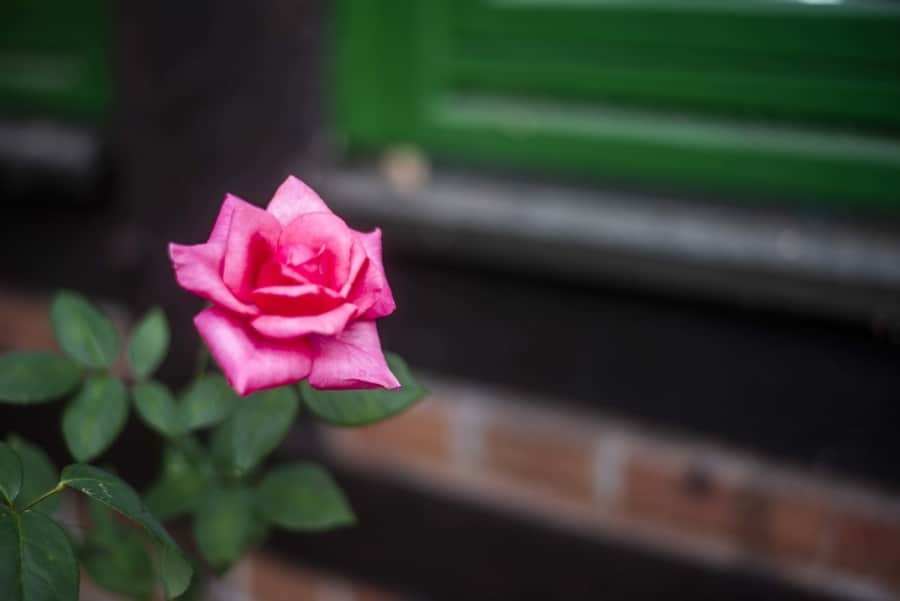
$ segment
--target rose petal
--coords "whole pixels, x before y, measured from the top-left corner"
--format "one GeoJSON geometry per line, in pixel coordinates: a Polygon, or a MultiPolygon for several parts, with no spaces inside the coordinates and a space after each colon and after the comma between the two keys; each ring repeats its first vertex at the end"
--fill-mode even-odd
{"type": "Polygon", "coordinates": [[[256,282],[261,268],[274,252],[281,232],[281,226],[275,218],[265,211],[252,205],[247,204],[234,206],[222,268],[222,280],[240,300],[248,301],[256,282]]]}
{"type": "Polygon", "coordinates": [[[233,212],[236,207],[241,206],[253,206],[238,197],[231,194],[226,194],[220,209],[212,231],[207,242],[225,244],[227,240],[233,212]]]}
{"type": "Polygon", "coordinates": [[[314,334],[333,336],[343,331],[350,319],[354,317],[357,311],[357,306],[347,303],[320,314],[299,316],[261,315],[250,322],[251,326],[258,332],[269,337],[279,339],[295,338],[314,334]]]}
{"type": "Polygon", "coordinates": [[[394,312],[397,307],[385,274],[382,259],[381,230],[377,228],[371,232],[367,233],[353,231],[353,233],[365,249],[368,259],[368,263],[365,270],[357,280],[347,295],[348,300],[360,307],[362,319],[373,319],[385,316],[394,312]]]}
{"type": "Polygon", "coordinates": [[[242,396],[257,391],[299,381],[306,377],[310,372],[312,352],[309,342],[305,339],[297,339],[289,341],[278,341],[265,338],[256,333],[238,318],[219,308],[213,306],[196,315],[194,322],[201,336],[224,373],[231,386],[242,396]]]}
{"type": "Polygon", "coordinates": [[[284,266],[273,257],[263,263],[258,272],[255,284],[256,289],[275,286],[293,286],[299,283],[297,278],[292,274],[285,272],[284,266]]]}
{"type": "Polygon", "coordinates": [[[235,297],[223,282],[219,272],[224,248],[221,244],[205,244],[188,246],[171,243],[168,249],[178,283],[184,288],[216,304],[243,315],[256,315],[260,312],[255,307],[245,304],[235,297]]]}
{"type": "MultiPolygon", "coordinates": [[[[320,279],[318,276],[318,272],[315,274],[305,274],[288,265],[280,264],[279,269],[280,274],[285,280],[289,280],[282,285],[312,285],[322,287],[317,281],[313,281],[313,279],[320,279]],[[315,275],[315,278],[311,277],[315,275]]],[[[276,284],[265,283],[265,287],[269,287],[276,284]]]]}
{"type": "Polygon", "coordinates": [[[303,246],[314,249],[325,248],[317,260],[298,265],[289,266],[313,283],[325,285],[336,290],[340,289],[349,276],[351,268],[351,249],[353,245],[353,237],[352,232],[345,222],[334,214],[318,212],[300,215],[284,228],[279,241],[279,257],[285,249],[295,246],[303,246]]]}
{"type": "Polygon", "coordinates": [[[303,284],[301,285],[292,285],[270,286],[259,288],[253,291],[252,296],[254,302],[264,313],[286,316],[301,316],[316,315],[330,310],[344,303],[344,299],[338,293],[319,285],[313,284],[303,284]]]}
{"type": "Polygon", "coordinates": [[[350,251],[350,257],[348,275],[340,290],[340,294],[346,298],[350,293],[356,282],[360,279],[360,275],[364,274],[368,262],[368,258],[364,247],[360,241],[354,237],[350,251]]]}
{"type": "Polygon", "coordinates": [[[399,389],[400,384],[388,367],[381,348],[376,326],[374,321],[356,321],[335,337],[310,336],[316,348],[316,352],[309,378],[310,385],[318,389],[348,389],[380,387],[390,389],[399,389]]]}
{"type": "Polygon", "coordinates": [[[282,225],[287,225],[302,214],[317,212],[331,213],[331,211],[317,193],[299,179],[293,176],[289,176],[278,189],[270,202],[266,210],[277,218],[282,225]]]}
{"type": "Polygon", "coordinates": [[[294,267],[300,266],[320,258],[326,249],[324,243],[315,249],[303,244],[296,244],[290,246],[280,247],[278,254],[281,262],[294,267]]]}

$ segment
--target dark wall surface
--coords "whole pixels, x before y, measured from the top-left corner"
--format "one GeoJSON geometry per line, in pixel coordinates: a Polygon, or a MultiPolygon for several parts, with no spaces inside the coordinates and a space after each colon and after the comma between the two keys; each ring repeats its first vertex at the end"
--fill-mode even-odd
{"type": "MultiPolygon", "coordinates": [[[[382,325],[384,343],[422,368],[567,399],[655,426],[709,437],[813,469],[863,479],[894,490],[900,482],[895,460],[900,452],[891,414],[900,392],[900,347],[892,335],[864,322],[845,322],[667,296],[607,285],[574,284],[557,278],[508,273],[473,263],[412,254],[392,245],[386,231],[386,261],[400,310],[382,325]]],[[[170,312],[175,338],[164,376],[182,380],[189,372],[197,339],[189,320],[202,304],[176,287],[165,251],[167,241],[198,242],[205,239],[225,191],[262,205],[288,173],[313,174],[330,159],[321,144],[326,116],[324,49],[327,11],[323,2],[263,2],[121,3],[112,17],[119,100],[108,126],[101,132],[112,177],[78,205],[61,199],[70,192],[49,183],[6,199],[0,239],[0,283],[42,290],[71,287],[125,304],[136,312],[160,303],[170,312]]],[[[343,474],[364,525],[355,532],[277,542],[278,548],[436,599],[486,598],[582,598],[613,589],[631,594],[629,598],[656,598],[676,588],[685,599],[722,598],[727,591],[740,591],[738,598],[807,598],[798,591],[774,587],[750,574],[724,574],[551,532],[512,520],[343,474]],[[395,567],[408,559],[422,564],[404,576],[395,567]],[[444,539],[444,548],[420,554],[418,548],[444,539]],[[552,588],[565,580],[574,588],[568,591],[552,588]]],[[[0,414],[3,430],[15,427],[48,434],[49,409],[29,424],[17,413],[0,414]]],[[[118,448],[145,465],[151,460],[145,436],[124,437],[118,448]]]]}

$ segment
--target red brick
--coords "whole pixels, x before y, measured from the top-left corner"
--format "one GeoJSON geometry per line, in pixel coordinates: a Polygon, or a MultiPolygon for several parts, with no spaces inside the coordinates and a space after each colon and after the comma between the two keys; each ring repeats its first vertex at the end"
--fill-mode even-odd
{"type": "Polygon", "coordinates": [[[900,592],[900,518],[874,515],[848,510],[842,510],[835,517],[835,534],[829,562],[835,568],[879,583],[890,588],[896,592],[900,592]]]}
{"type": "Polygon", "coordinates": [[[52,350],[57,348],[49,316],[49,302],[47,297],[7,290],[0,290],[0,351],[15,349],[37,349],[52,350]]]}
{"type": "Polygon", "coordinates": [[[347,431],[361,444],[370,450],[387,452],[393,454],[401,454],[408,458],[446,463],[450,461],[452,449],[451,424],[447,409],[433,402],[424,401],[399,415],[374,425],[347,431]]]}
{"type": "Polygon", "coordinates": [[[830,518],[831,508],[827,501],[804,494],[775,493],[768,501],[764,518],[763,530],[765,534],[766,547],[762,551],[774,556],[809,563],[814,562],[818,557],[822,539],[830,518]]]}
{"type": "Polygon", "coordinates": [[[738,540],[741,536],[741,518],[743,501],[740,489],[734,484],[717,479],[711,474],[669,461],[661,454],[657,457],[643,454],[632,457],[625,468],[624,499],[624,509],[627,515],[636,520],[654,522],[686,532],[714,536],[730,540],[738,540]]]}
{"type": "Polygon", "coordinates": [[[571,433],[561,429],[529,427],[513,423],[493,422],[486,428],[485,449],[485,467],[497,475],[570,500],[591,503],[593,498],[592,469],[592,447],[590,437],[571,433]]]}
{"type": "Polygon", "coordinates": [[[255,554],[250,561],[249,591],[254,601],[316,601],[321,579],[312,572],[289,563],[266,555],[255,554]]]}

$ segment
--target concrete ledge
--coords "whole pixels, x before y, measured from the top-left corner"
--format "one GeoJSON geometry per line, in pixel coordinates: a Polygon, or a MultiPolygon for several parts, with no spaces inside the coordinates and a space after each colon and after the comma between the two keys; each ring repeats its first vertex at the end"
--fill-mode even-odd
{"type": "Polygon", "coordinates": [[[363,167],[328,171],[319,187],[335,209],[352,218],[377,224],[390,231],[390,241],[411,250],[464,258],[535,272],[589,280],[613,280],[678,294],[699,294],[799,311],[811,311],[858,319],[878,319],[900,324],[900,238],[892,229],[734,205],[712,205],[600,190],[553,185],[461,172],[439,172],[401,190],[376,169],[363,167]]]}

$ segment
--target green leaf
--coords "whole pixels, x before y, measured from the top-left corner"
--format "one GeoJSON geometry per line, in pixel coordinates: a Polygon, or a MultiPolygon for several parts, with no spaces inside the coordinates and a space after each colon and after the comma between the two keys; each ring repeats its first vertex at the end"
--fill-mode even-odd
{"type": "Polygon", "coordinates": [[[231,415],[240,400],[238,396],[228,384],[223,376],[216,374],[206,374],[194,382],[184,394],[182,398],[180,411],[181,419],[186,425],[187,429],[191,430],[208,427],[219,423],[231,415]]]}
{"type": "Polygon", "coordinates": [[[138,413],[147,425],[166,436],[175,436],[182,432],[179,424],[178,407],[174,399],[167,387],[157,381],[147,381],[135,385],[132,390],[132,394],[138,413]]]}
{"type": "Polygon", "coordinates": [[[254,508],[252,492],[246,488],[214,488],[209,490],[204,502],[197,511],[194,522],[194,530],[195,538],[204,557],[213,568],[220,571],[225,569],[243,556],[249,548],[259,540],[265,525],[257,516],[254,508]]]}
{"type": "Polygon", "coordinates": [[[153,591],[154,581],[152,562],[143,538],[136,530],[116,521],[109,507],[92,500],[89,505],[92,527],[78,551],[80,561],[94,582],[113,593],[141,599],[149,599],[153,591]]]}
{"type": "Polygon", "coordinates": [[[115,540],[126,526],[117,522],[114,512],[107,506],[89,497],[87,500],[88,512],[90,519],[90,529],[87,536],[99,541],[110,542],[115,540]]]}
{"type": "Polygon", "coordinates": [[[134,374],[140,378],[147,378],[158,368],[167,353],[170,341],[170,333],[168,323],[164,312],[159,308],[154,308],[149,311],[136,326],[133,332],[129,348],[130,365],[134,374]]]}
{"type": "Polygon", "coordinates": [[[293,387],[280,387],[256,393],[242,400],[228,421],[223,424],[226,434],[223,441],[213,442],[223,448],[225,458],[237,474],[245,473],[254,467],[278,446],[290,428],[297,414],[299,401],[293,387]]]}
{"type": "Polygon", "coordinates": [[[159,546],[160,574],[167,598],[174,598],[185,591],[191,581],[192,569],[179,548],[129,485],[117,477],[96,467],[82,464],[75,464],[67,467],[62,471],[61,484],[83,493],[142,525],[159,546]]]}
{"type": "MultiPolygon", "coordinates": [[[[163,470],[160,478],[145,492],[144,500],[154,515],[163,520],[173,519],[195,510],[202,501],[209,485],[210,474],[198,468],[198,464],[209,460],[205,457],[190,457],[185,450],[169,445],[163,453],[163,470]]],[[[202,453],[205,451],[197,445],[197,452],[202,453]]]]}
{"type": "Polygon", "coordinates": [[[111,368],[118,357],[119,349],[119,338],[113,323],[102,311],[78,294],[66,291],[58,294],[53,301],[51,308],[51,320],[57,340],[64,351],[69,355],[86,366],[100,368],[111,368]]]}
{"type": "Polygon", "coordinates": [[[114,441],[125,424],[128,412],[128,406],[125,389],[119,380],[110,376],[88,378],[78,394],[68,404],[63,415],[63,434],[68,448],[76,461],[89,461],[105,451],[114,441]]]}
{"type": "Polygon", "coordinates": [[[312,463],[300,462],[279,467],[268,473],[257,488],[257,504],[263,516],[273,524],[293,530],[315,531],[354,524],[355,520],[353,513],[344,495],[334,480],[321,466],[312,463]]]}
{"type": "MultiPolygon", "coordinates": [[[[206,578],[193,578],[187,590],[182,595],[178,597],[178,601],[207,601],[211,597],[207,594],[207,590],[209,582],[206,578]]],[[[199,562],[195,561],[192,565],[195,573],[203,572],[203,567],[199,562]]]]}
{"type": "Polygon", "coordinates": [[[397,390],[373,389],[349,390],[317,390],[312,388],[306,380],[300,386],[302,396],[306,405],[313,414],[324,421],[337,426],[362,426],[378,422],[400,413],[427,395],[427,390],[415,381],[403,359],[393,353],[385,353],[388,365],[403,387],[397,390]]]}
{"type": "Polygon", "coordinates": [[[222,376],[211,374],[203,377],[192,384],[179,403],[164,385],[154,381],[142,382],[135,386],[132,392],[139,414],[150,427],[167,436],[179,436],[192,430],[216,424],[228,417],[233,411],[239,399],[222,376]]]}
{"type": "MultiPolygon", "coordinates": [[[[15,435],[10,435],[6,441],[18,454],[23,466],[23,482],[16,501],[17,508],[23,508],[27,506],[45,492],[53,488],[58,483],[58,471],[43,450],[38,447],[15,435]]],[[[52,495],[30,509],[49,514],[53,514],[58,507],[60,500],[59,495],[52,495]]]]}
{"type": "Polygon", "coordinates": [[[6,500],[7,504],[11,506],[20,492],[23,480],[23,468],[21,460],[15,450],[5,443],[0,440],[0,497],[6,500]]]}
{"type": "Polygon", "coordinates": [[[233,444],[233,420],[229,419],[218,426],[212,431],[210,439],[210,454],[214,464],[220,471],[230,475],[235,471],[233,458],[234,454],[232,450],[233,444]]]}
{"type": "Polygon", "coordinates": [[[49,353],[37,351],[38,352],[15,352],[0,356],[0,402],[23,404],[40,403],[60,398],[75,390],[81,381],[82,373],[79,366],[67,358],[49,353]]]}
{"type": "Polygon", "coordinates": [[[42,512],[27,511],[21,514],[13,513],[10,509],[0,507],[0,599],[7,601],[78,601],[79,575],[78,564],[68,537],[59,525],[42,512]]]}

